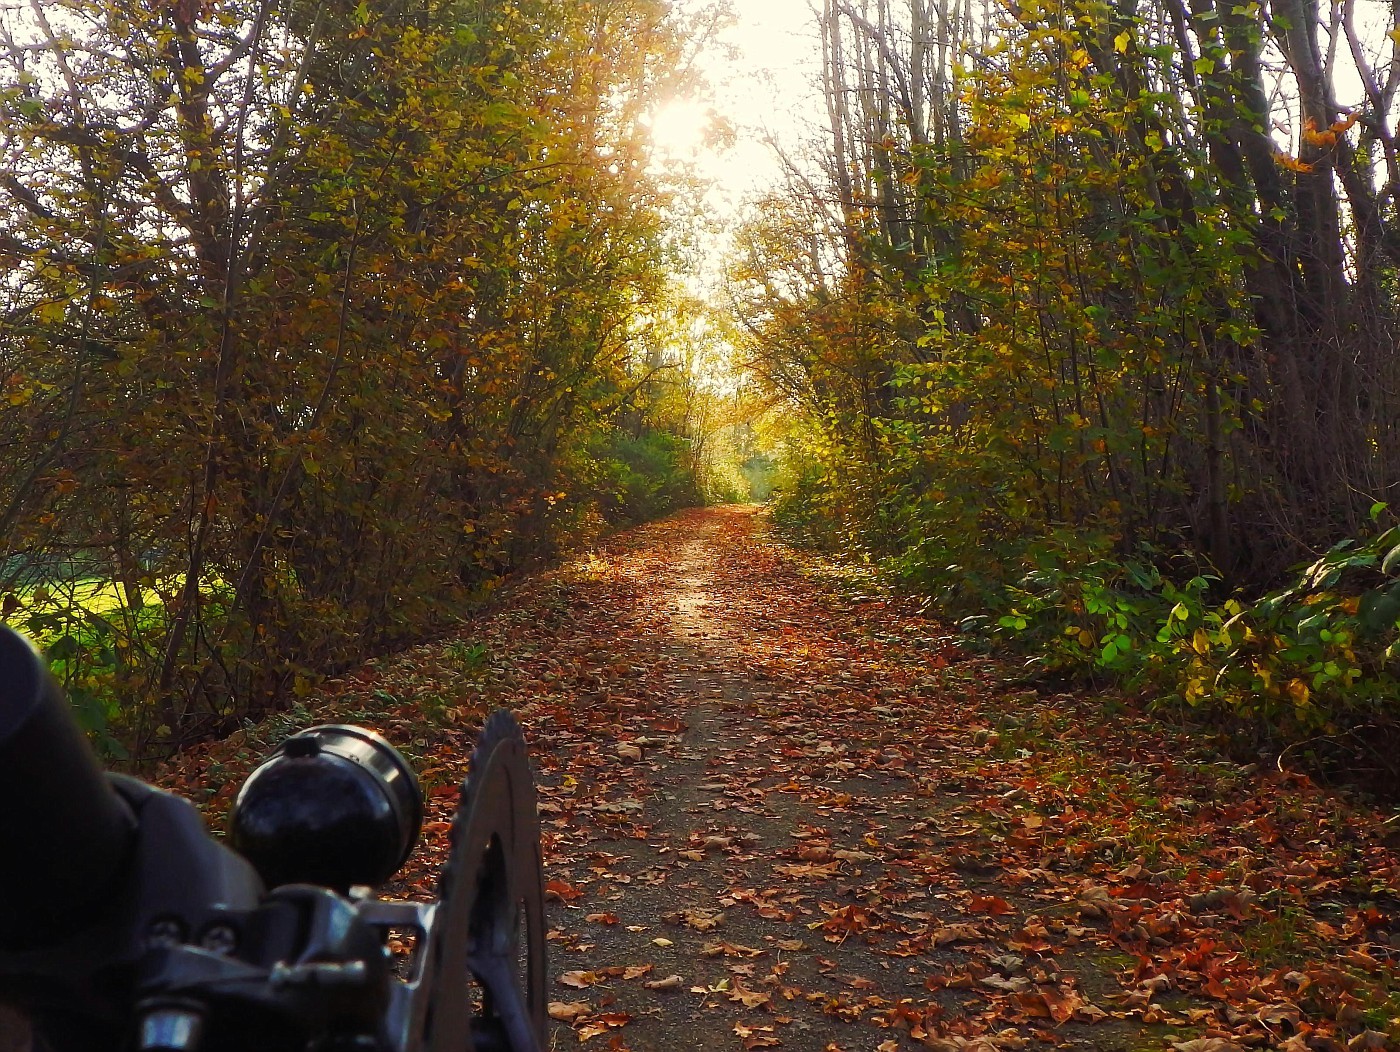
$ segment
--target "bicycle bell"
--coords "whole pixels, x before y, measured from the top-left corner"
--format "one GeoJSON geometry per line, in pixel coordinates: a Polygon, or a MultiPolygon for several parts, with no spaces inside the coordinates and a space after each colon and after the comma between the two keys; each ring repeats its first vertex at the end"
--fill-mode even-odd
{"type": "Polygon", "coordinates": [[[376,732],[350,725],[323,725],[307,729],[286,740],[246,779],[236,798],[230,817],[231,844],[251,862],[269,888],[291,883],[309,883],[345,892],[353,885],[379,886],[390,878],[407,859],[417,840],[423,816],[423,799],[416,775],[400,753],[376,732]]]}

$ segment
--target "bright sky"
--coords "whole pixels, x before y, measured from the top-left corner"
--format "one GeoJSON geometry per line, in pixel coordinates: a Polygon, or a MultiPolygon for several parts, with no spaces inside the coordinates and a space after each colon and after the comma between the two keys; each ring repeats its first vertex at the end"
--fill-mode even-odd
{"type": "Polygon", "coordinates": [[[768,140],[776,141],[787,151],[799,151],[823,113],[817,84],[822,56],[816,22],[808,0],[730,0],[735,20],[696,60],[710,84],[713,99],[683,99],[661,106],[652,125],[652,138],[663,157],[693,165],[693,172],[709,185],[703,210],[720,228],[734,219],[743,200],[781,182],[781,165],[768,140]],[[735,132],[728,144],[714,144],[715,121],[711,113],[735,132]]]}

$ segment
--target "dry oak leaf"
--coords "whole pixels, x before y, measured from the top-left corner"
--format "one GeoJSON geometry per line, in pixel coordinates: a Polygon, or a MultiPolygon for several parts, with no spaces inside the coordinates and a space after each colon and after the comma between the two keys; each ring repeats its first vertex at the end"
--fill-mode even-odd
{"type": "Polygon", "coordinates": [[[725,919],[723,913],[717,913],[696,909],[686,909],[665,914],[662,919],[669,923],[676,924],[683,924],[697,931],[703,932],[710,931],[722,925],[725,919]]]}
{"type": "Polygon", "coordinates": [[[722,955],[728,957],[755,957],[763,955],[766,951],[748,946],[723,942],[716,942],[703,945],[700,953],[706,957],[714,957],[722,955]]]}
{"type": "Polygon", "coordinates": [[[983,941],[988,937],[979,929],[975,925],[958,923],[935,929],[932,935],[935,946],[940,947],[953,943],[983,941]]]}
{"type": "Polygon", "coordinates": [[[685,981],[677,974],[673,974],[661,979],[651,980],[646,981],[643,985],[648,989],[662,991],[679,990],[685,981]]]}
{"type": "Polygon", "coordinates": [[[756,1026],[739,1023],[734,1026],[734,1033],[741,1038],[745,1049],[777,1047],[781,1044],[780,1040],[776,1037],[772,1026],[756,1026]]]}
{"type": "Polygon", "coordinates": [[[558,981],[561,985],[582,989],[596,984],[602,981],[605,977],[594,971],[575,970],[563,973],[559,976],[558,981]]]}
{"type": "Polygon", "coordinates": [[[1367,1030],[1352,1038],[1347,1044],[1348,1052],[1381,1052],[1395,1047],[1389,1040],[1386,1034],[1372,1030],[1367,1030]]]}
{"type": "Polygon", "coordinates": [[[838,861],[822,864],[780,864],[774,866],[775,872],[782,876],[798,879],[807,879],[811,878],[822,879],[835,875],[839,870],[842,863],[838,861]]]}
{"type": "Polygon", "coordinates": [[[1000,1052],[1025,1048],[1030,1041],[1013,1028],[1009,1028],[995,1035],[979,1037],[972,1039],[959,1036],[941,1037],[930,1035],[921,1040],[923,1045],[934,1052],[1000,1052]]]}
{"type": "Polygon", "coordinates": [[[1244,1046],[1224,1038],[1212,1037],[1172,1043],[1172,1048],[1179,1052],[1247,1052],[1244,1046]]]}
{"type": "Polygon", "coordinates": [[[550,1001],[547,1007],[548,1015],[553,1019],[569,1023],[575,1022],[578,1018],[591,1012],[593,1008],[586,1002],[564,1002],[550,1001]]]}
{"type": "Polygon", "coordinates": [[[1051,1018],[1058,1024],[1062,1024],[1074,1017],[1078,1009],[1086,1002],[1074,991],[1055,987],[1043,986],[1034,990],[1018,993],[1017,998],[1026,1014],[1032,1017],[1051,1018]]]}
{"type": "Polygon", "coordinates": [[[877,859],[877,856],[868,852],[858,850],[838,849],[832,855],[839,860],[860,862],[865,861],[873,861],[877,859]]]}
{"type": "Polygon", "coordinates": [[[736,980],[727,994],[730,1000],[742,1004],[748,1008],[755,1008],[769,1004],[771,1000],[770,994],[748,989],[736,980]]]}
{"type": "Polygon", "coordinates": [[[607,1032],[608,1030],[624,1026],[631,1021],[632,1017],[627,1012],[606,1013],[593,1019],[576,1029],[577,1038],[581,1043],[607,1032]]]}

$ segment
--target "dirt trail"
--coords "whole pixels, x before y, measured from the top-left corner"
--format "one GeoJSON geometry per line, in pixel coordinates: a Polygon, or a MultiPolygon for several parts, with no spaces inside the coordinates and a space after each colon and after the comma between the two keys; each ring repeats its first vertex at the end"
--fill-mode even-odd
{"type": "MultiPolygon", "coordinates": [[[[596,595],[634,655],[598,693],[569,707],[576,722],[562,752],[549,750],[549,714],[532,714],[543,765],[565,780],[545,779],[558,1003],[560,1048],[583,1040],[656,1051],[709,1047],[852,1049],[1061,1046],[1128,1050],[1196,1040],[1280,1044],[1304,1034],[1324,1048],[1339,1014],[1362,1032],[1361,1009],[1300,996],[1327,981],[1306,932],[1290,932],[1295,959],[1259,944],[1262,968],[1247,959],[1250,926],[1275,924],[1280,912],[1259,906],[1277,866],[1296,863],[1295,887],[1320,873],[1318,858],[1297,860],[1276,838],[1287,819],[1272,798],[1260,806],[1251,774],[1137,719],[1095,723],[1072,699],[1007,693],[1003,671],[963,653],[946,631],[877,596],[842,599],[801,574],[789,551],[762,536],[750,510],[699,513],[642,531],[574,586],[596,595]],[[586,792],[566,781],[584,753],[594,776],[586,792]]],[[[1302,823],[1340,813],[1324,798],[1290,799],[1302,823]]],[[[1371,943],[1364,927],[1351,950],[1385,970],[1387,942],[1371,943]]],[[[1366,840],[1341,834],[1341,851],[1322,861],[1340,876],[1341,859],[1366,840]]],[[[1332,880],[1330,921],[1342,920],[1341,880],[1332,880]]]]}
{"type": "MultiPolygon", "coordinates": [[[[754,508],[692,512],[632,532],[566,567],[519,583],[461,639],[418,649],[333,686],[330,715],[375,723],[414,754],[431,802],[424,843],[397,890],[430,895],[465,758],[483,712],[501,703],[523,718],[538,779],[548,882],[554,1047],[635,1049],[978,1050],[1066,1047],[1234,1052],[1247,1047],[1326,1052],[1394,1047],[1386,1031],[1400,1031],[1396,861],[1386,816],[1348,805],[1299,778],[1226,763],[1205,744],[1113,701],[1012,689],[1004,666],[966,652],[948,630],[871,588],[833,587],[769,535],[754,508]]],[[[232,793],[238,765],[225,763],[218,800],[232,793]]]]}

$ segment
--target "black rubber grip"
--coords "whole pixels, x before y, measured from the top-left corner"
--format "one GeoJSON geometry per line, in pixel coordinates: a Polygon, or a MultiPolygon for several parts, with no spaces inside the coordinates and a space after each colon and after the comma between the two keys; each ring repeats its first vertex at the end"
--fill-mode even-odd
{"type": "Polygon", "coordinates": [[[129,806],[115,793],[39,653],[25,637],[0,624],[0,948],[17,949],[45,945],[71,934],[98,914],[120,877],[135,839],[136,823],[129,806]]]}

